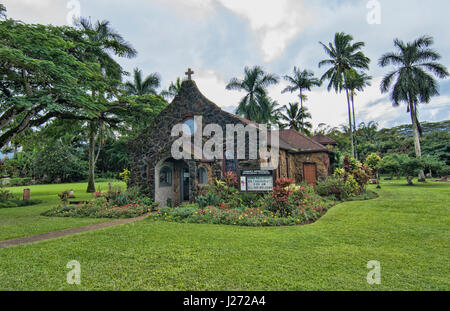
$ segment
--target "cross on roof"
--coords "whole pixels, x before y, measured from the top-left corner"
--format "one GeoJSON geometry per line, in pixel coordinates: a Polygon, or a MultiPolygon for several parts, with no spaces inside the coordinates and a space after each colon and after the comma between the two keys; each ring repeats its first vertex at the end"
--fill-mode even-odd
{"type": "Polygon", "coordinates": [[[188,80],[192,80],[192,76],[194,73],[195,72],[190,69],[192,68],[188,68],[188,70],[185,74],[188,76],[188,80]]]}

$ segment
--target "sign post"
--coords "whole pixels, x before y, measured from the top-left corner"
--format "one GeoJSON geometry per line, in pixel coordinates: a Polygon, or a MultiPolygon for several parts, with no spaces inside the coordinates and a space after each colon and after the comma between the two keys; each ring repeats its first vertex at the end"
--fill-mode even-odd
{"type": "Polygon", "coordinates": [[[241,192],[269,192],[273,191],[274,178],[273,171],[269,170],[242,170],[240,180],[240,188],[241,192]]]}

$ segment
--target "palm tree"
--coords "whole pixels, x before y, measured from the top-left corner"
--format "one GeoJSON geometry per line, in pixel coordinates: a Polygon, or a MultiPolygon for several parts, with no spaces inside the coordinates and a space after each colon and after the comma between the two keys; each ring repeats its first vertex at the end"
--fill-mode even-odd
{"type": "MultiPolygon", "coordinates": [[[[121,35],[111,28],[109,21],[98,21],[94,24],[91,23],[90,19],[84,18],[80,18],[76,24],[79,28],[85,31],[90,41],[94,42],[100,45],[103,51],[97,58],[98,63],[100,64],[102,73],[106,76],[116,80],[118,85],[120,82],[124,72],[120,65],[115,61],[109,53],[111,53],[117,56],[131,58],[136,56],[137,54],[136,50],[128,43],[124,39],[121,35]]],[[[96,161],[95,150],[95,146],[99,131],[102,127],[101,122],[90,121],[89,127],[89,172],[87,192],[90,193],[95,192],[95,165],[96,161]]],[[[100,101],[105,101],[104,94],[97,94],[93,90],[92,95],[93,97],[98,96],[100,101]]]]}
{"type": "Polygon", "coordinates": [[[311,88],[315,86],[321,86],[322,82],[318,79],[314,77],[314,72],[306,70],[300,71],[300,69],[294,66],[293,75],[291,76],[287,75],[283,78],[290,83],[285,89],[281,90],[283,94],[287,92],[293,93],[294,92],[299,91],[299,95],[301,107],[303,107],[303,100],[307,98],[303,93],[304,90],[311,91],[311,88]]]}
{"type": "Polygon", "coordinates": [[[126,82],[124,86],[126,91],[128,95],[135,95],[137,96],[149,94],[157,94],[156,90],[160,85],[160,77],[158,73],[153,73],[149,75],[144,79],[142,77],[142,71],[135,67],[134,72],[134,82],[126,82]]]}
{"type": "Polygon", "coordinates": [[[273,124],[277,124],[279,123],[280,113],[280,108],[276,108],[278,107],[278,102],[273,100],[269,97],[267,96],[263,98],[258,98],[258,102],[260,107],[260,109],[259,113],[254,121],[260,124],[266,124],[270,125],[273,124]]]}
{"type": "Polygon", "coordinates": [[[352,130],[352,121],[350,103],[350,95],[348,90],[345,86],[345,72],[353,68],[362,69],[369,69],[370,59],[365,56],[361,50],[365,46],[364,42],[359,42],[353,43],[353,38],[350,34],[341,33],[335,33],[334,44],[330,42],[328,46],[320,42],[326,53],[331,58],[321,61],[319,64],[319,68],[325,65],[332,66],[321,76],[321,81],[329,80],[328,91],[334,88],[335,92],[339,93],[344,89],[346,90],[348,109],[349,129],[350,127],[351,142],[352,156],[355,156],[355,154],[352,130]]]}
{"type": "Polygon", "coordinates": [[[7,11],[5,6],[2,4],[0,4],[0,19],[5,19],[7,18],[6,11],[7,11]]]}
{"type": "MultiPolygon", "coordinates": [[[[414,134],[415,153],[418,158],[422,156],[419,136],[423,133],[421,127],[418,117],[418,107],[419,103],[429,103],[432,96],[439,95],[437,82],[433,76],[443,79],[450,76],[445,66],[437,62],[441,57],[435,50],[429,48],[433,43],[433,37],[423,36],[412,42],[406,44],[402,41],[398,39],[394,39],[394,45],[398,51],[384,54],[379,61],[379,66],[384,67],[391,65],[396,66],[395,70],[387,74],[381,82],[381,90],[383,94],[391,90],[391,97],[394,106],[399,106],[400,102],[405,102],[407,106],[407,112],[410,113],[414,134]]],[[[423,181],[426,179],[422,170],[419,175],[419,180],[423,181]]]]}
{"type": "Polygon", "coordinates": [[[285,113],[280,113],[280,118],[284,121],[286,121],[289,128],[309,135],[311,133],[312,125],[309,121],[303,121],[311,118],[311,115],[306,107],[299,107],[299,103],[289,103],[289,106],[284,106],[283,109],[285,113]]]}
{"type": "Polygon", "coordinates": [[[349,91],[351,103],[351,107],[353,120],[353,130],[355,147],[355,157],[358,158],[358,144],[356,136],[357,132],[356,125],[356,120],[355,111],[354,98],[356,95],[356,91],[363,91],[366,86],[371,86],[370,81],[372,77],[367,75],[363,72],[360,73],[353,69],[351,69],[346,71],[345,76],[345,88],[349,91]]]}
{"type": "Polygon", "coordinates": [[[169,100],[175,97],[179,92],[181,88],[182,81],[181,78],[178,77],[175,83],[173,82],[172,81],[168,89],[169,90],[164,90],[159,94],[162,96],[168,100],[169,100]]]}
{"type": "Polygon", "coordinates": [[[232,78],[226,87],[227,90],[234,90],[245,91],[246,95],[242,99],[239,104],[236,113],[243,116],[248,119],[256,122],[261,109],[261,100],[265,99],[267,95],[267,87],[279,83],[279,78],[275,75],[265,73],[262,67],[256,66],[251,68],[247,67],[244,70],[245,74],[244,79],[232,78]]]}

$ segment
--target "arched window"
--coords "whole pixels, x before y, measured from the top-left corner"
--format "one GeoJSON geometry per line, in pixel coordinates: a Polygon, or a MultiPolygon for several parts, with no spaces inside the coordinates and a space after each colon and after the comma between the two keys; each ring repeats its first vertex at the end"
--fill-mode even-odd
{"type": "Polygon", "coordinates": [[[204,185],[208,183],[207,171],[205,167],[200,167],[198,170],[198,182],[200,185],[204,185]]]}
{"type": "Polygon", "coordinates": [[[190,117],[184,120],[182,128],[183,130],[183,134],[186,136],[192,136],[197,130],[197,125],[194,119],[190,117]]]}
{"type": "Polygon", "coordinates": [[[159,177],[159,185],[165,187],[172,186],[172,170],[170,167],[166,166],[165,166],[160,170],[159,177]]]}

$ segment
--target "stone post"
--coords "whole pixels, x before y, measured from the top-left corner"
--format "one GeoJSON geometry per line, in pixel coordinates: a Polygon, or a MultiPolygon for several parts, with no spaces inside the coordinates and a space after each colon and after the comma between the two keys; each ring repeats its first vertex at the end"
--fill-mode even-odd
{"type": "Polygon", "coordinates": [[[25,201],[29,201],[31,197],[30,189],[24,189],[23,200],[25,201]]]}

